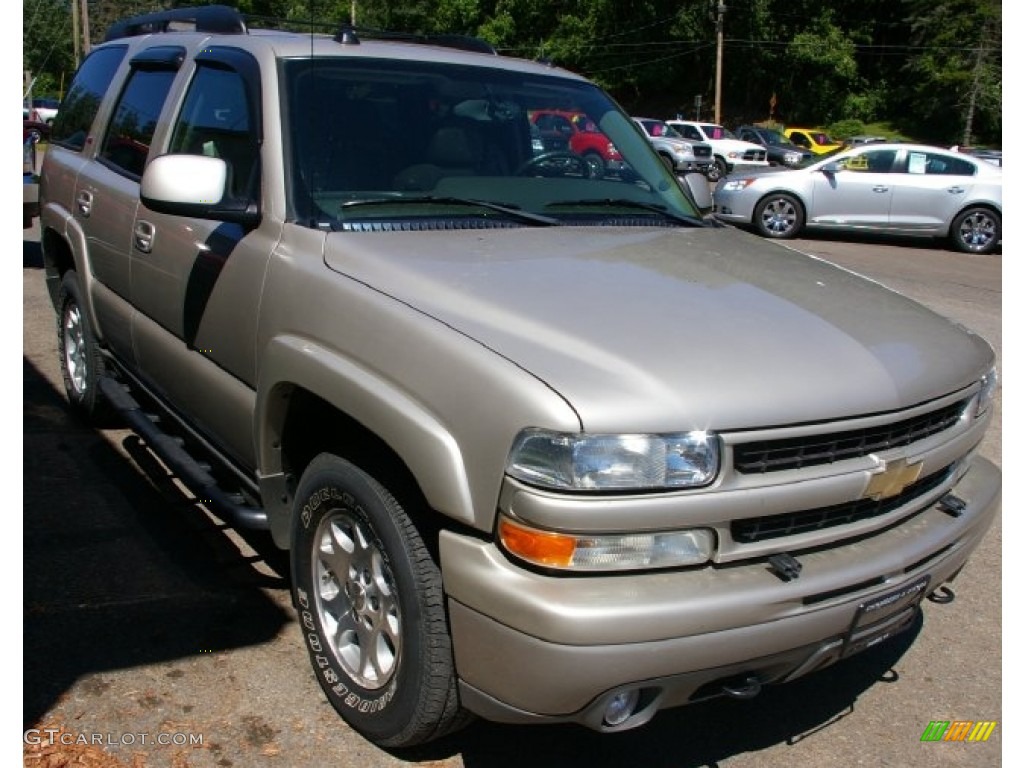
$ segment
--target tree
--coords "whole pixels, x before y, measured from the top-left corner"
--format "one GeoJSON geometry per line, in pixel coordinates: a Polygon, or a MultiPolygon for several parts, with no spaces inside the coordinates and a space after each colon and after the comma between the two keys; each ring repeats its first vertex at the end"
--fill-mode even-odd
{"type": "Polygon", "coordinates": [[[70,6],[66,0],[23,0],[23,69],[34,81],[31,88],[33,97],[47,96],[60,97],[74,70],[74,54],[70,6]]]}
{"type": "Polygon", "coordinates": [[[912,15],[911,42],[921,50],[910,58],[904,69],[906,88],[900,110],[912,120],[912,130],[924,139],[937,142],[971,144],[977,136],[984,143],[998,142],[1001,131],[1001,4],[995,0],[907,0],[912,15]]]}

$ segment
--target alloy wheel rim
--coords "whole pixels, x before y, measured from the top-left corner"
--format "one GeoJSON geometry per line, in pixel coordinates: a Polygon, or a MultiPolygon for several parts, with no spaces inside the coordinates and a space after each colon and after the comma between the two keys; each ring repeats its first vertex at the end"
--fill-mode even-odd
{"type": "Polygon", "coordinates": [[[976,212],[965,218],[961,224],[959,234],[961,240],[967,248],[977,251],[983,250],[991,244],[995,236],[995,221],[989,216],[981,212],[976,212]]]}
{"type": "Polygon", "coordinates": [[[396,672],[402,649],[400,609],[391,571],[367,526],[347,512],[335,511],[326,515],[317,528],[313,563],[318,614],[331,650],[346,673],[365,690],[377,690],[388,684],[396,672]]]}
{"type": "Polygon", "coordinates": [[[783,200],[777,200],[767,203],[762,214],[762,220],[765,230],[777,234],[784,234],[792,228],[795,222],[796,214],[792,205],[783,200]]]}
{"type": "Polygon", "coordinates": [[[64,320],[64,353],[66,367],[69,379],[76,393],[83,394],[87,388],[87,378],[88,370],[85,339],[81,311],[77,304],[70,304],[65,311],[64,320]]]}

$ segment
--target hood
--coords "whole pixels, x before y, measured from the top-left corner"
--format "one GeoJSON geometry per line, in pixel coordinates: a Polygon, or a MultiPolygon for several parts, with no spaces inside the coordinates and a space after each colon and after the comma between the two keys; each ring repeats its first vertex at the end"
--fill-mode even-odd
{"type": "Polygon", "coordinates": [[[564,397],[578,413],[585,430],[596,432],[752,428],[885,412],[921,403],[968,386],[993,364],[993,353],[985,341],[896,293],[822,261],[731,228],[669,228],[555,227],[431,232],[335,233],[326,236],[326,265],[422,311],[526,369],[564,397]]]}

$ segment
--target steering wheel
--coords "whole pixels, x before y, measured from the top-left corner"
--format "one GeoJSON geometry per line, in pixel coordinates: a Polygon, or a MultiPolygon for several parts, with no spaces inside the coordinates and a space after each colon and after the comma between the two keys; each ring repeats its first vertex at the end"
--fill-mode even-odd
{"type": "Polygon", "coordinates": [[[527,160],[514,172],[516,176],[526,175],[536,170],[546,168],[564,175],[568,167],[574,166],[574,172],[578,172],[582,176],[587,178],[590,174],[590,168],[587,162],[580,156],[570,151],[557,150],[543,153],[527,160]]]}

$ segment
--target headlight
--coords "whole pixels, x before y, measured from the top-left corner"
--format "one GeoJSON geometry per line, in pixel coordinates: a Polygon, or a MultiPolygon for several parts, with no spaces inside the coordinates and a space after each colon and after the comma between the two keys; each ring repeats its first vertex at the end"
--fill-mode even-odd
{"type": "Polygon", "coordinates": [[[744,178],[742,179],[728,180],[723,183],[720,183],[716,191],[740,191],[744,189],[755,181],[755,178],[744,178]]]}
{"type": "Polygon", "coordinates": [[[978,418],[985,414],[992,404],[998,382],[998,377],[996,369],[992,368],[981,380],[981,385],[976,397],[976,401],[974,413],[975,418],[978,418]]]}
{"type": "Polygon", "coordinates": [[[574,534],[541,530],[501,515],[498,524],[498,539],[507,552],[530,563],[544,567],[588,572],[666,568],[702,564],[711,559],[715,544],[715,532],[704,528],[674,531],[610,534],[574,534]]]}
{"type": "Polygon", "coordinates": [[[683,142],[679,144],[680,151],[685,154],[693,154],[693,148],[692,144],[683,142]]]}
{"type": "Polygon", "coordinates": [[[529,429],[519,434],[511,450],[506,470],[509,475],[531,485],[558,490],[579,490],[590,491],[674,489],[705,486],[713,481],[719,469],[719,442],[717,436],[706,431],[659,435],[605,435],[565,434],[529,429]]]}

